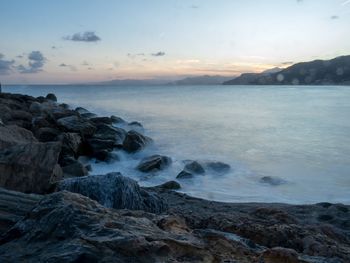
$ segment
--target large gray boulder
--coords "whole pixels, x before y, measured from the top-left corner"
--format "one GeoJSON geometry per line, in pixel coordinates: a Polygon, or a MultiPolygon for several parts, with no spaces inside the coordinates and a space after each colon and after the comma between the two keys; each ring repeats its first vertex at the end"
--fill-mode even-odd
{"type": "Polygon", "coordinates": [[[93,137],[97,139],[107,140],[111,140],[115,141],[115,144],[120,145],[122,145],[126,135],[126,131],[124,129],[111,126],[112,125],[102,124],[97,124],[96,127],[96,131],[93,137]]]}
{"type": "Polygon", "coordinates": [[[0,150],[19,144],[24,144],[32,142],[37,142],[37,140],[34,136],[31,131],[15,125],[10,125],[8,126],[0,126],[0,150]]]}
{"type": "Polygon", "coordinates": [[[103,175],[93,175],[82,177],[67,179],[58,183],[58,190],[65,190],[81,194],[97,201],[104,206],[119,209],[143,210],[149,212],[156,213],[160,213],[166,210],[167,207],[163,200],[156,194],[152,192],[149,192],[139,187],[138,183],[130,178],[122,176],[120,173],[110,173],[103,175]]]}
{"type": "Polygon", "coordinates": [[[164,169],[168,167],[172,162],[171,158],[166,156],[158,155],[152,155],[141,160],[141,161],[137,167],[137,168],[139,171],[147,173],[148,172],[159,171],[164,169]]]}
{"type": "Polygon", "coordinates": [[[61,144],[56,142],[44,143],[40,143],[32,142],[34,143],[21,144],[9,147],[0,151],[0,186],[12,190],[14,190],[26,193],[37,193],[42,194],[50,191],[52,184],[62,179],[62,171],[60,167],[57,163],[61,148],[61,144]]]}

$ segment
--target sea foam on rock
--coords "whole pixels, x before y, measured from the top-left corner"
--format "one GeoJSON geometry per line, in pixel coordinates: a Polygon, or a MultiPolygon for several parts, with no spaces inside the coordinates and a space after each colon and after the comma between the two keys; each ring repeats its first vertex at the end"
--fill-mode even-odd
{"type": "Polygon", "coordinates": [[[144,211],[156,213],[160,213],[166,210],[167,206],[163,199],[156,194],[150,191],[147,191],[139,187],[138,183],[130,178],[122,176],[120,173],[109,173],[104,175],[92,175],[83,177],[67,179],[59,183],[57,189],[60,190],[66,190],[72,192],[79,193],[92,199],[97,201],[107,207],[119,209],[144,210],[144,211]]]}

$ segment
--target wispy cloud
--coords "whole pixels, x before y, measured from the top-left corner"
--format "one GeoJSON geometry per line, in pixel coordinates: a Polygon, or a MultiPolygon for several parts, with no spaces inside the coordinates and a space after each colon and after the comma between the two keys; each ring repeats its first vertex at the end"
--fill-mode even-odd
{"type": "Polygon", "coordinates": [[[348,1],[345,1],[341,4],[344,5],[350,4],[350,0],[346,0],[348,1]]]}
{"type": "Polygon", "coordinates": [[[97,42],[101,40],[102,39],[98,36],[96,34],[94,31],[87,31],[85,32],[75,33],[75,34],[63,37],[64,40],[68,40],[78,42],[97,42]]]}
{"type": "Polygon", "coordinates": [[[159,57],[160,56],[165,56],[165,52],[160,51],[156,53],[152,53],[151,56],[159,57]]]}
{"type": "Polygon", "coordinates": [[[66,67],[70,69],[72,71],[77,71],[77,68],[75,66],[66,64],[64,63],[62,63],[58,66],[61,67],[66,67]]]}
{"type": "Polygon", "coordinates": [[[21,65],[20,64],[17,68],[20,73],[36,73],[42,71],[42,69],[46,61],[46,59],[43,54],[39,51],[32,51],[28,56],[28,64],[27,66],[21,65]]]}
{"type": "Polygon", "coordinates": [[[330,17],[330,19],[335,20],[335,19],[339,19],[339,16],[335,15],[334,15],[330,17]]]}
{"type": "Polygon", "coordinates": [[[9,74],[12,70],[13,64],[16,62],[13,60],[6,60],[4,59],[4,55],[0,53],[0,75],[4,75],[9,74]]]}

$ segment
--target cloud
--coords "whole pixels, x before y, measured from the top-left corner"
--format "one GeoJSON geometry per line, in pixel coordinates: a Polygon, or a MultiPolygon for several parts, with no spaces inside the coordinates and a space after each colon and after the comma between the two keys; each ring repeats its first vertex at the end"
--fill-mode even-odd
{"type": "Polygon", "coordinates": [[[4,59],[4,55],[0,53],[0,75],[4,75],[9,74],[12,70],[13,64],[16,62],[13,60],[6,60],[4,59]]]}
{"type": "Polygon", "coordinates": [[[153,56],[157,57],[161,56],[165,56],[165,52],[160,51],[160,52],[150,54],[153,56]]]}
{"type": "Polygon", "coordinates": [[[76,33],[70,36],[67,36],[63,37],[64,40],[68,40],[78,42],[97,42],[101,40],[101,38],[94,33],[96,32],[91,31],[88,31],[84,32],[76,33]]]}
{"type": "Polygon", "coordinates": [[[28,56],[28,66],[19,65],[17,68],[20,73],[36,73],[42,71],[42,69],[46,61],[46,59],[43,54],[39,51],[32,51],[28,56]]]}
{"type": "Polygon", "coordinates": [[[134,59],[138,57],[142,57],[146,55],[143,53],[138,53],[134,54],[132,53],[128,53],[127,56],[128,57],[131,59],[134,59]]]}
{"type": "Polygon", "coordinates": [[[61,67],[66,67],[70,69],[72,71],[77,71],[77,68],[75,66],[66,64],[64,63],[62,63],[58,66],[61,67]]]}
{"type": "Polygon", "coordinates": [[[334,15],[330,17],[330,19],[335,20],[335,19],[339,19],[339,16],[335,15],[334,15]]]}
{"type": "Polygon", "coordinates": [[[82,61],[84,62],[80,65],[85,66],[89,66],[90,64],[86,61],[82,61]]]}
{"type": "Polygon", "coordinates": [[[194,9],[198,9],[200,7],[197,5],[191,5],[190,8],[194,9]]]}

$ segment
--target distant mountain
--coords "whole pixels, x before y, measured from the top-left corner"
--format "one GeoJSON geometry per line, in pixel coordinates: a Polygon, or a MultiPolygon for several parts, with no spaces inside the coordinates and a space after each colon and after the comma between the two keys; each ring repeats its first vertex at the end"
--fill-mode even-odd
{"type": "Polygon", "coordinates": [[[273,72],[251,73],[245,73],[236,78],[222,83],[225,85],[342,85],[350,85],[350,56],[342,56],[329,60],[316,60],[309,62],[298,63],[277,72],[273,72]]]}
{"type": "Polygon", "coordinates": [[[188,77],[180,80],[174,81],[169,83],[169,85],[219,85],[228,80],[232,79],[232,77],[227,77],[218,75],[212,76],[208,75],[204,75],[202,76],[188,77]]]}
{"type": "Polygon", "coordinates": [[[171,80],[155,79],[116,79],[114,80],[98,82],[84,83],[80,84],[82,85],[93,85],[112,86],[145,86],[162,85],[166,85],[171,80]]]}

